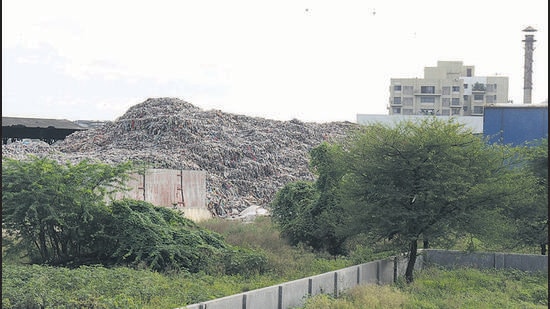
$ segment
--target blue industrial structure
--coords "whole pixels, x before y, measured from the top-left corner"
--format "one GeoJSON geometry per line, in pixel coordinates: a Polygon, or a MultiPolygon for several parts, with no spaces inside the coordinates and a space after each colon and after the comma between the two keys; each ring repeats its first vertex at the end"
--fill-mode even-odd
{"type": "Polygon", "coordinates": [[[494,104],[485,107],[483,123],[483,135],[489,138],[490,143],[510,144],[514,146],[522,145],[528,142],[548,137],[548,104],[494,104]]]}

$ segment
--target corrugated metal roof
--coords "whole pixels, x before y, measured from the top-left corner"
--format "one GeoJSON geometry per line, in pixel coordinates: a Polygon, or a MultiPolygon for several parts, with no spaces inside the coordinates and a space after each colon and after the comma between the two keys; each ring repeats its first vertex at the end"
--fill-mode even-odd
{"type": "Polygon", "coordinates": [[[63,119],[54,119],[32,118],[6,117],[2,117],[2,127],[7,127],[11,126],[16,127],[18,126],[30,128],[47,128],[52,127],[58,129],[65,129],[82,130],[87,129],[81,126],[80,126],[69,120],[63,119]]]}

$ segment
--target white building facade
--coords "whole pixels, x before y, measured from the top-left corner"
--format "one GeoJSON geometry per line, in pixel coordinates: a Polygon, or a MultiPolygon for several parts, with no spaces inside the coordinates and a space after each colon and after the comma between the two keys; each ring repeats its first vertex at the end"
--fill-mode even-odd
{"type": "Polygon", "coordinates": [[[437,67],[424,67],[424,78],[392,78],[389,89],[390,95],[388,109],[390,115],[427,115],[450,116],[482,116],[485,104],[502,103],[508,103],[508,77],[502,76],[475,76],[475,66],[464,66],[461,61],[438,61],[437,67]]]}

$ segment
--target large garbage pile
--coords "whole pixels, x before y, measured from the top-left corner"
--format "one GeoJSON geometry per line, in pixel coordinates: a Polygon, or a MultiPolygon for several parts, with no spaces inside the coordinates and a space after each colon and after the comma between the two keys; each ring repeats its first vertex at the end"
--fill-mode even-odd
{"type": "Polygon", "coordinates": [[[227,113],[217,110],[205,111],[185,101],[174,98],[153,98],[129,108],[123,116],[101,127],[73,133],[60,143],[50,146],[45,143],[29,148],[18,143],[3,146],[3,156],[17,158],[28,154],[45,155],[64,162],[76,162],[85,158],[94,159],[107,163],[118,163],[128,160],[144,163],[150,168],[205,170],[207,175],[207,192],[208,206],[215,215],[223,217],[253,205],[268,205],[278,190],[288,183],[299,180],[313,180],[315,176],[308,170],[309,150],[325,141],[333,141],[343,138],[356,124],[348,122],[306,123],[297,120],[280,121],[227,113]]]}

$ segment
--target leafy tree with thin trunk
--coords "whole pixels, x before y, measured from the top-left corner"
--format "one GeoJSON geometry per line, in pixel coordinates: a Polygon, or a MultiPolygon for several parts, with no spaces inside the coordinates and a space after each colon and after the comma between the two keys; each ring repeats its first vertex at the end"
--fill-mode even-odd
{"type": "Polygon", "coordinates": [[[2,226],[4,230],[21,240],[18,244],[29,254],[32,262],[56,265],[71,263],[77,264],[97,255],[102,249],[101,234],[104,222],[97,220],[108,215],[106,200],[110,194],[118,190],[123,190],[123,185],[132,166],[129,162],[113,166],[102,163],[96,163],[85,160],[75,164],[68,163],[62,164],[48,158],[31,157],[21,161],[3,157],[2,172],[2,226]]]}
{"type": "Polygon", "coordinates": [[[342,227],[342,233],[349,235],[364,233],[373,243],[386,242],[394,246],[396,252],[407,252],[408,262],[405,273],[406,282],[413,282],[413,271],[417,256],[418,242],[425,240],[434,240],[461,232],[470,227],[467,223],[480,212],[499,209],[531,193],[532,178],[514,168],[516,162],[513,152],[507,152],[505,147],[487,144],[485,140],[452,119],[444,121],[431,116],[417,122],[403,121],[392,126],[380,124],[366,126],[353,134],[341,146],[346,155],[341,157],[348,170],[342,178],[341,187],[346,198],[343,204],[349,219],[342,227]]]}
{"type": "Polygon", "coordinates": [[[270,206],[273,220],[278,224],[281,230],[281,235],[287,239],[293,246],[302,243],[318,251],[326,251],[332,255],[346,254],[345,243],[345,237],[337,233],[338,226],[342,223],[339,190],[340,179],[344,171],[338,167],[341,163],[340,157],[342,153],[338,147],[327,143],[323,143],[311,151],[310,169],[318,176],[316,182],[307,182],[301,181],[289,183],[278,192],[270,206]]]}
{"type": "Polygon", "coordinates": [[[518,148],[519,154],[525,158],[525,164],[521,166],[524,168],[526,173],[532,174],[536,179],[533,188],[532,194],[519,201],[507,209],[506,213],[513,221],[514,230],[516,242],[513,244],[517,247],[530,247],[534,246],[539,247],[541,255],[547,255],[548,237],[548,138],[537,140],[518,148]]]}

